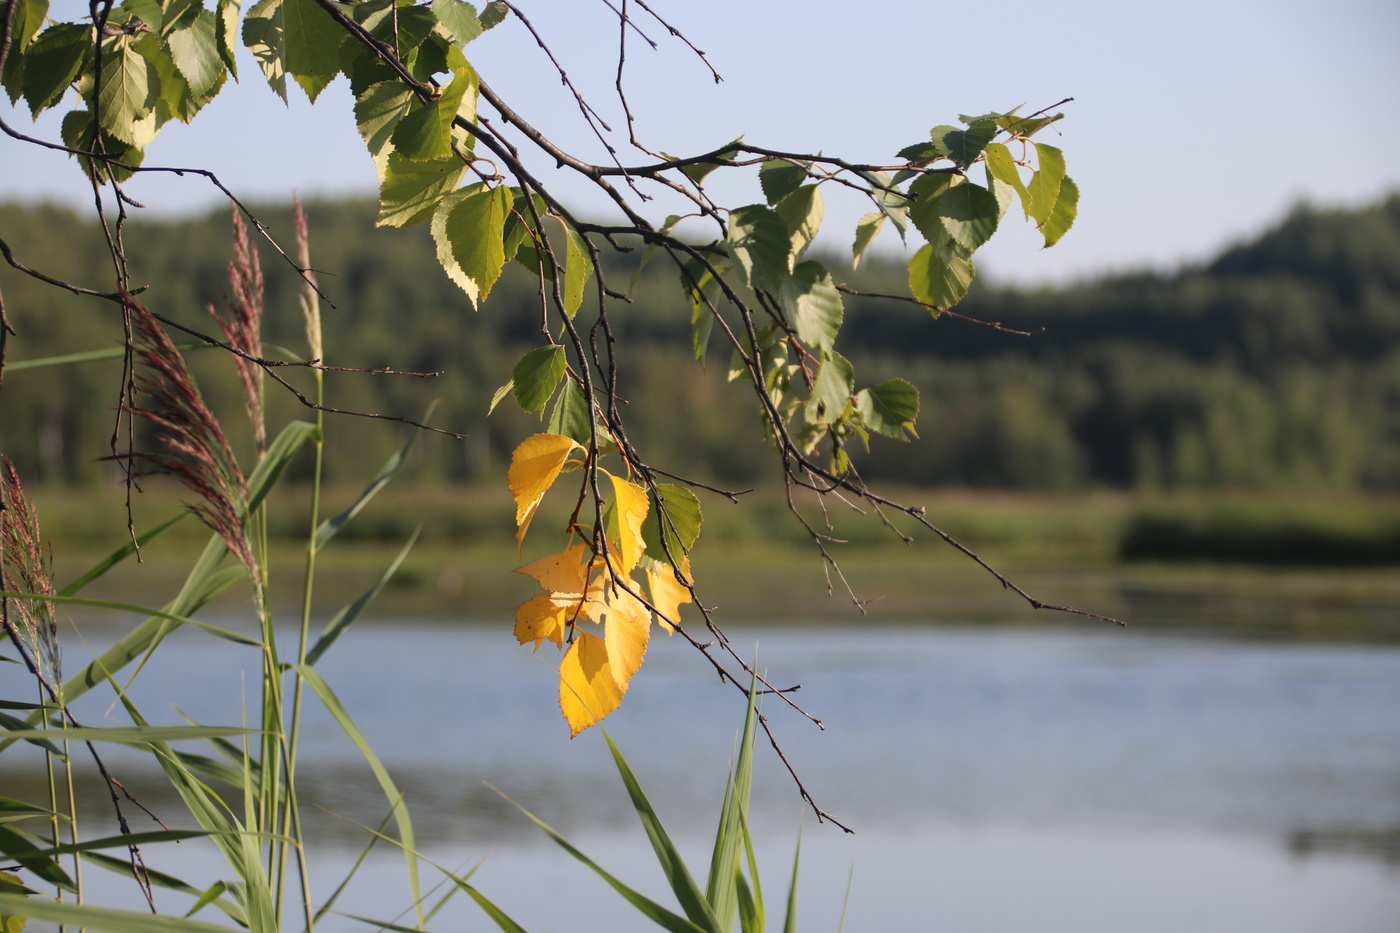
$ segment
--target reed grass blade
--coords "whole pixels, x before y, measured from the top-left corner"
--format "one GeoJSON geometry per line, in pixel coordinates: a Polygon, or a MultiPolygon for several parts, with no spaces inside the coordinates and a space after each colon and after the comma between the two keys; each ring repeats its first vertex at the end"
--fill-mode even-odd
{"type": "Polygon", "coordinates": [[[195,919],[69,903],[58,903],[37,898],[29,898],[10,895],[0,895],[0,914],[6,914],[108,933],[238,933],[239,928],[219,926],[195,919]]]}
{"type": "Polygon", "coordinates": [[[373,585],[354,601],[340,610],[326,625],[318,639],[306,655],[306,665],[314,665],[335,642],[358,618],[366,607],[382,590],[398,569],[418,539],[421,529],[419,527],[413,534],[387,569],[373,585]]]}
{"type": "Polygon", "coordinates": [[[628,792],[635,810],[651,842],[657,861],[680,905],[690,920],[698,925],[711,930],[720,930],[720,923],[705,896],[692,876],[637,779],[612,739],[604,729],[603,734],[610,749],[624,785],[628,792]]]}

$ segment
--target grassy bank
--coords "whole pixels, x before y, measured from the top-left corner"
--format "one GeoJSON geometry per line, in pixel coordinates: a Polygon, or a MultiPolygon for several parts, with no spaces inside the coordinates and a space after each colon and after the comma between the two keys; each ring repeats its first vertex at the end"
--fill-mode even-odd
{"type": "MultiPolygon", "coordinates": [[[[1002,560],[1095,565],[1114,562],[1179,561],[1310,566],[1366,566],[1400,564],[1400,496],[1294,493],[1197,493],[1136,495],[1108,492],[1058,494],[893,489],[890,497],[926,508],[928,520],[974,550],[993,550],[1002,560]]],[[[367,545],[397,545],[419,530],[421,545],[451,548],[498,548],[514,538],[514,506],[504,485],[402,484],[384,489],[343,533],[341,539],[367,545]]],[[[121,540],[126,520],[124,489],[117,487],[37,490],[37,497],[49,539],[89,554],[121,540]]],[[[776,548],[807,543],[811,537],[792,517],[779,490],[745,492],[738,505],[713,495],[704,496],[704,542],[776,548]]],[[[880,550],[904,545],[878,517],[838,507],[825,512],[803,503],[811,526],[849,545],[880,550]]],[[[306,520],[298,489],[280,487],[271,500],[269,536],[274,544],[304,536],[306,520]]],[[[134,500],[138,530],[179,510],[181,492],[156,482],[134,500]]],[[[541,509],[536,527],[564,527],[572,503],[556,493],[541,509]]],[[[167,534],[170,548],[203,542],[205,530],[191,522],[167,534]]],[[[342,486],[325,489],[323,511],[335,511],[354,500],[358,487],[342,486]]],[[[918,540],[935,538],[907,516],[894,516],[891,523],[918,540]]]]}
{"type": "MultiPolygon", "coordinates": [[[[1372,559],[1341,567],[1339,557],[1400,527],[1400,503],[1393,499],[1242,496],[1021,495],[904,490],[904,499],[927,505],[928,517],[1044,601],[1087,607],[1154,629],[1187,627],[1294,638],[1400,638],[1400,573],[1372,559]],[[1123,551],[1143,547],[1143,528],[1154,527],[1162,542],[1186,539],[1172,528],[1192,529],[1201,546],[1125,561],[1123,551]],[[1300,548],[1290,553],[1318,558],[1310,563],[1247,560],[1311,533],[1321,540],[1351,542],[1332,551],[1300,548]]],[[[876,520],[852,514],[831,514],[833,535],[848,543],[828,545],[845,578],[829,570],[777,496],[755,492],[740,505],[710,499],[694,567],[705,598],[725,619],[782,622],[924,621],[1045,623],[1065,618],[1032,610],[980,568],[924,530],[909,547],[876,520]]],[[[421,536],[377,604],[376,612],[499,624],[537,587],[511,570],[521,562],[513,547],[513,504],[501,487],[390,486],[346,529],[341,545],[321,558],[320,609],[330,613],[360,594],[419,526],[421,536]]],[[[124,540],[124,498],[120,489],[49,490],[38,497],[42,520],[54,549],[59,581],[124,540]]],[[[208,536],[203,526],[188,518],[145,552],[145,564],[99,583],[104,595],[144,604],[148,592],[166,592],[208,536]]],[[[277,499],[271,510],[270,556],[285,592],[272,591],[272,599],[295,600],[302,552],[296,536],[307,519],[288,499],[277,499]]],[[[145,527],[180,510],[178,494],[153,486],[137,503],[137,527],[145,527]]],[[[535,527],[562,527],[568,513],[555,502],[535,527]]],[[[352,499],[355,489],[343,488],[327,492],[332,511],[352,499]]],[[[249,597],[236,589],[222,598],[230,607],[249,597]]]]}

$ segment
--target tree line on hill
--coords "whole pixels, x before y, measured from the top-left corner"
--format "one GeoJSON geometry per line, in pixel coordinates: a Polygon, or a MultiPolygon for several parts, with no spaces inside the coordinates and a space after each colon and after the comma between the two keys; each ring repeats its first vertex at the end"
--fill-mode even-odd
{"type": "MultiPolygon", "coordinates": [[[[1027,489],[1126,488],[1262,488],[1393,489],[1400,485],[1400,194],[1357,211],[1298,208],[1278,226],[1205,264],[1168,275],[1124,275],[1059,289],[1019,290],[975,287],[958,312],[1033,334],[1021,337],[884,298],[846,297],[845,351],[866,381],[908,377],[921,391],[920,440],[908,445],[878,438],[854,462],[869,481],[1027,489]]],[[[530,274],[514,266],[479,313],[435,265],[426,229],[374,229],[372,201],[310,202],[312,258],[334,307],[324,310],[328,364],[442,373],[432,378],[343,372],[327,377],[328,405],[416,418],[437,398],[431,423],[469,435],[465,442],[428,434],[422,440],[420,476],[443,481],[471,480],[500,467],[517,441],[544,425],[504,403],[488,418],[489,402],[523,352],[539,344],[540,315],[530,274]]],[[[641,346],[620,378],[635,439],[664,470],[730,485],[759,483],[777,470],[752,428],[752,397],[726,382],[728,354],[715,340],[702,368],[690,351],[690,309],[676,288],[676,271],[658,256],[635,278],[629,306],[614,318],[617,339],[641,346]]],[[[0,446],[44,481],[87,483],[108,475],[121,364],[114,360],[44,369],[9,368],[4,377],[7,408],[0,446]],[[106,412],[87,401],[110,396],[106,412]]],[[[222,301],[231,242],[226,211],[191,219],[128,222],[124,231],[149,308],[208,334],[217,332],[204,307],[222,301]]],[[[10,363],[121,345],[118,306],[75,297],[0,265],[0,288],[14,333],[5,352],[10,363]]],[[[112,276],[100,230],[62,207],[0,204],[0,233],[28,266],[97,289],[112,276]]],[[[383,422],[340,416],[329,424],[327,464],[349,482],[366,477],[401,441],[401,431],[383,422]]],[[[267,283],[266,341],[298,359],[305,355],[292,268],[265,245],[261,252],[267,283]]],[[[188,354],[206,395],[236,441],[246,445],[236,375],[216,350],[188,354]]],[[[903,265],[873,257],[844,279],[857,292],[904,293],[903,265]]],[[[276,204],[254,210],[282,242],[290,242],[290,207],[276,204]]],[[[299,402],[269,382],[270,423],[294,415],[299,402]]],[[[628,283],[637,259],[609,256],[613,285],[628,283]]]]}

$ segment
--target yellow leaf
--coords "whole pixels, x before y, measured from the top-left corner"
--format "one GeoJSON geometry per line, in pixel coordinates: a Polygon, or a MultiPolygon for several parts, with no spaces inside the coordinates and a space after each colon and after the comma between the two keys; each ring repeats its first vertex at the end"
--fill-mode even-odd
{"type": "Polygon", "coordinates": [[[602,638],[582,632],[565,654],[560,667],[560,706],[573,736],[604,718],[620,705],[623,691],[616,682],[610,669],[607,648],[602,638]]]}
{"type": "Polygon", "coordinates": [[[612,675],[618,687],[625,692],[632,677],[642,664],[649,639],[650,615],[645,606],[637,597],[612,584],[608,589],[608,598],[604,609],[605,621],[605,642],[612,675]]]}
{"type": "Polygon", "coordinates": [[[568,621],[570,617],[569,607],[560,605],[547,594],[541,594],[531,598],[517,608],[515,615],[515,635],[520,645],[533,640],[536,652],[546,637],[558,647],[562,647],[568,621]]]}
{"type": "Polygon", "coordinates": [[[571,438],[552,434],[537,434],[526,439],[514,450],[508,473],[509,487],[517,506],[516,520],[518,525],[517,544],[519,548],[535,512],[543,497],[557,477],[572,451],[582,446],[571,438]]]}
{"type": "MultiPolygon", "coordinates": [[[[661,562],[655,571],[647,570],[647,577],[652,605],[657,609],[658,621],[669,633],[674,630],[672,623],[679,621],[679,605],[692,602],[690,591],[677,579],[674,569],[667,564],[661,562]]],[[[682,560],[681,573],[693,583],[688,556],[682,560]]]]}
{"type": "Polygon", "coordinates": [[[645,489],[638,485],[608,474],[614,488],[614,506],[618,521],[619,555],[619,572],[625,575],[633,570],[645,546],[642,529],[650,507],[645,489]]]}
{"type": "Polygon", "coordinates": [[[587,563],[585,556],[588,550],[582,542],[569,547],[562,552],[544,557],[521,566],[514,571],[535,578],[542,588],[554,594],[580,597],[584,594],[587,563]]]}
{"type": "Polygon", "coordinates": [[[548,592],[547,597],[554,605],[567,609],[566,622],[581,617],[599,621],[603,610],[603,585],[601,572],[585,587],[592,552],[584,543],[569,546],[565,551],[536,560],[517,568],[515,572],[531,576],[548,592]]]}

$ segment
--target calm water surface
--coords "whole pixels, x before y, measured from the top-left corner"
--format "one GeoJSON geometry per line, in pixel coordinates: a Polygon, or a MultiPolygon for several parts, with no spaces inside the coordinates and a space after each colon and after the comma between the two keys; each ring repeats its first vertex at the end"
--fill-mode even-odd
{"type": "MultiPolygon", "coordinates": [[[[730,637],[756,654],[775,684],[803,686],[795,696],[827,726],[823,731],[771,699],[766,707],[786,754],[818,803],[858,831],[853,837],[814,822],[777,757],[761,749],[753,810],[771,902],[781,903],[797,833],[802,828],[801,929],[835,931],[851,875],[845,930],[1166,931],[1379,933],[1400,930],[1400,665],[1397,646],[1253,643],[1095,628],[1088,623],[1069,627],[731,626],[730,637]]],[[[487,785],[499,788],[570,836],[614,872],[658,899],[669,900],[599,735],[570,740],[554,699],[556,653],[548,645],[535,657],[498,628],[404,621],[368,623],[344,637],[321,667],[410,798],[422,846],[454,869],[486,860],[474,880],[530,931],[646,931],[613,891],[558,849],[487,785]]],[[[742,706],[679,639],[658,638],[624,705],[606,724],[700,872],[742,706]]],[[[183,632],[164,645],[134,693],[152,721],[181,722],[170,702],[201,722],[240,722],[239,691],[256,683],[256,659],[245,649],[183,632]]],[[[362,836],[336,814],[378,823],[385,800],[337,726],[320,714],[312,717],[300,780],[311,798],[308,825],[326,858],[315,884],[324,893],[358,851],[362,836]]],[[[345,909],[387,918],[403,907],[403,860],[387,853],[374,857],[345,909]]],[[[475,908],[453,904],[433,929],[491,929],[475,908]]],[[[188,843],[169,855],[182,870],[218,866],[188,843]]],[[[108,712],[104,702],[87,702],[83,714],[94,723],[108,712]]],[[[81,647],[68,647],[68,667],[76,670],[81,647]]],[[[366,929],[348,920],[325,929],[366,929]]]]}

